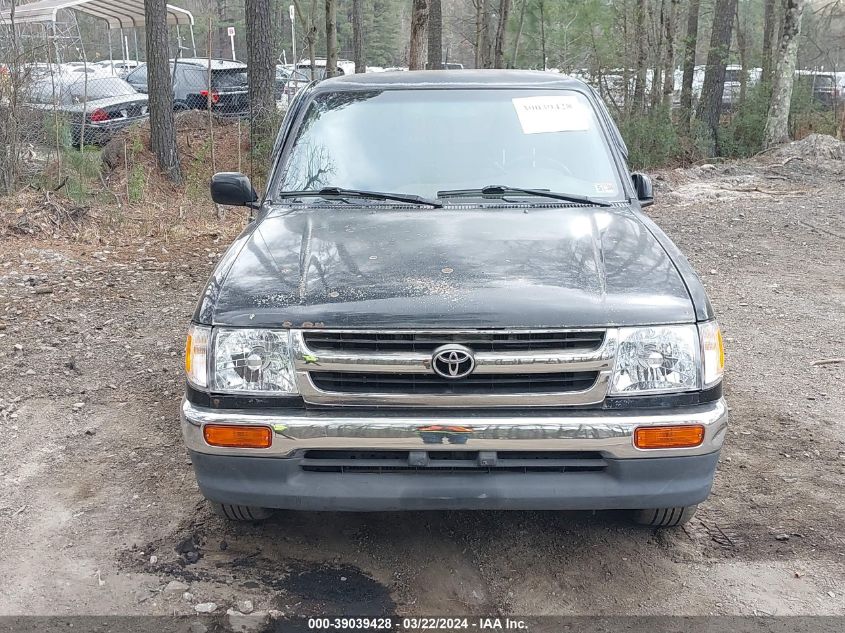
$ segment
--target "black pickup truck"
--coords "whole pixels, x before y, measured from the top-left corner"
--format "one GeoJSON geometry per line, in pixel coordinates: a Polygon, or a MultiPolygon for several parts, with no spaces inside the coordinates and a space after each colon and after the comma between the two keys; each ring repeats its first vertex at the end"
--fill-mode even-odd
{"type": "Polygon", "coordinates": [[[710,491],[728,420],[721,384],[724,360],[721,334],[702,284],[683,255],[640,208],[653,202],[650,178],[627,170],[627,148],[597,94],[581,81],[540,72],[463,70],[354,75],[316,83],[298,93],[279,132],[266,191],[259,197],[243,174],[217,173],[210,186],[216,203],[253,207],[254,218],[220,261],[198,303],[186,346],[187,388],[182,407],[182,428],[202,494],[228,519],[263,519],[274,509],[374,511],[425,509],[631,509],[636,521],[657,527],[684,524],[710,491]]]}

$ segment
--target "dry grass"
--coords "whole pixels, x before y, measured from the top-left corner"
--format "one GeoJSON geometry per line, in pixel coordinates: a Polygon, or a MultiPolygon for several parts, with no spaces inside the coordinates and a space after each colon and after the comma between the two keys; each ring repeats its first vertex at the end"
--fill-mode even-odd
{"type": "Polygon", "coordinates": [[[249,130],[246,124],[239,125],[237,121],[215,123],[210,134],[206,115],[198,112],[177,116],[177,143],[184,179],[182,185],[175,185],[162,176],[151,151],[148,125],[136,127],[115,138],[99,152],[67,151],[60,162],[53,160],[42,164],[39,175],[28,187],[4,199],[0,205],[0,236],[38,236],[76,240],[88,243],[108,243],[123,239],[152,238],[166,242],[193,238],[199,235],[234,236],[242,227],[248,215],[246,210],[219,207],[211,201],[207,185],[215,171],[249,171],[249,130]]]}

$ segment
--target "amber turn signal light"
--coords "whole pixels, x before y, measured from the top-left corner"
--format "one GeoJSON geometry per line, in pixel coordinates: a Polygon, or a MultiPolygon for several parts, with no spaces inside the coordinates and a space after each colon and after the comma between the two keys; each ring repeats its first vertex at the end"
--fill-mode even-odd
{"type": "Polygon", "coordinates": [[[272,432],[269,427],[263,426],[223,425],[210,424],[204,426],[203,433],[205,440],[209,445],[222,447],[239,448],[269,448],[272,443],[272,432]]]}
{"type": "Polygon", "coordinates": [[[193,338],[192,334],[189,333],[186,340],[185,351],[185,370],[187,374],[191,374],[192,364],[192,358],[193,338]]]}
{"type": "Polygon", "coordinates": [[[687,448],[699,446],[704,441],[705,430],[703,425],[684,425],[682,426],[665,426],[639,427],[635,429],[634,438],[634,443],[637,448],[644,449],[687,448]]]}

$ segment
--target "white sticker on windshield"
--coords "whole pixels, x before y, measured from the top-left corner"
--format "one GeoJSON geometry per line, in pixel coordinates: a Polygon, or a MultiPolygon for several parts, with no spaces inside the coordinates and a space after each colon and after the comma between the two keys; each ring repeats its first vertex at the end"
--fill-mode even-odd
{"type": "Polygon", "coordinates": [[[590,114],[586,107],[574,96],[545,96],[514,98],[512,100],[524,134],[530,134],[571,131],[587,131],[590,127],[590,114]]]}

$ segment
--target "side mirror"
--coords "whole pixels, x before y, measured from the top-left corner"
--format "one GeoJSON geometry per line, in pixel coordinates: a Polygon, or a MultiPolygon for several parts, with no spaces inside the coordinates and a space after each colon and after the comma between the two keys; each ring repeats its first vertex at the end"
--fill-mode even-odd
{"type": "Polygon", "coordinates": [[[654,202],[653,187],[650,177],[642,173],[636,172],[631,174],[632,181],[634,185],[637,195],[637,197],[643,207],[651,205],[654,202]]]}
{"type": "Polygon", "coordinates": [[[259,196],[252,186],[248,177],[242,173],[234,172],[221,172],[213,175],[210,186],[212,200],[218,204],[234,206],[245,206],[254,208],[259,196]]]}

